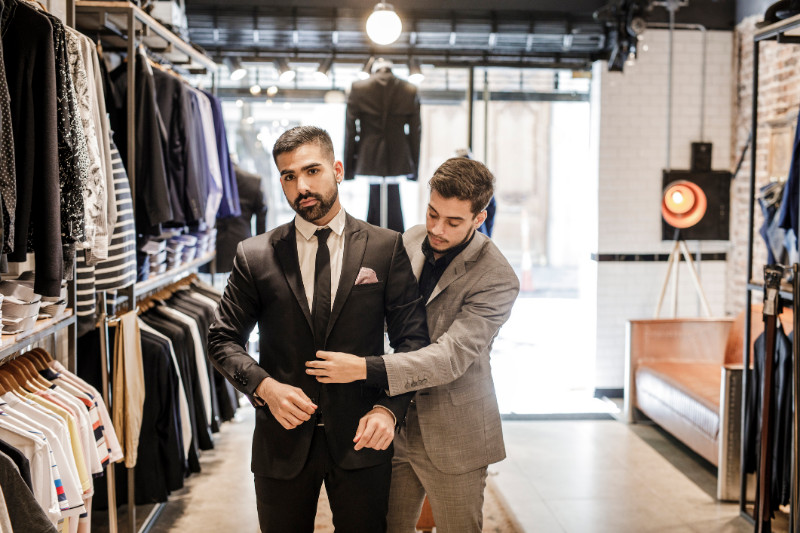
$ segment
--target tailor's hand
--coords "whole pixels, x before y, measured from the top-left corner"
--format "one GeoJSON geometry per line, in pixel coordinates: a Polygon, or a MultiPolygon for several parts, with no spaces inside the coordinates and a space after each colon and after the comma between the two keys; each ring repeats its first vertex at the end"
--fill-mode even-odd
{"type": "Polygon", "coordinates": [[[317,351],[316,354],[318,359],[306,362],[307,370],[307,374],[315,376],[317,380],[322,383],[348,383],[359,380],[363,380],[367,378],[366,359],[352,354],[339,352],[317,351]]]}
{"type": "Polygon", "coordinates": [[[394,435],[394,417],[389,410],[381,407],[376,407],[360,419],[356,434],[353,440],[356,443],[355,450],[360,450],[364,448],[371,448],[377,450],[386,450],[392,442],[394,435]]]}
{"type": "Polygon", "coordinates": [[[276,420],[286,429],[292,429],[309,420],[318,407],[309,399],[302,389],[278,382],[269,376],[261,382],[256,390],[256,394],[265,401],[276,420]]]}

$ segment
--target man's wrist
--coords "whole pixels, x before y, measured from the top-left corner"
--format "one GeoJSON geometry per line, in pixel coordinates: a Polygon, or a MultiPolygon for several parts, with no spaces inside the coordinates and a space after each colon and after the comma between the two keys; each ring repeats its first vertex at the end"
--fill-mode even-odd
{"type": "Polygon", "coordinates": [[[397,418],[393,411],[387,407],[385,406],[377,404],[373,406],[373,409],[381,409],[387,412],[391,415],[392,418],[394,423],[393,424],[395,428],[397,425],[397,418]]]}

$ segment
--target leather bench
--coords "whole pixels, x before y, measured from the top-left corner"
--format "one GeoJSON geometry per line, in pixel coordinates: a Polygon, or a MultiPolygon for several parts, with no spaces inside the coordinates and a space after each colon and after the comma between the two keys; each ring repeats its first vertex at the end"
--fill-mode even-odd
{"type": "MultiPolygon", "coordinates": [[[[740,463],[744,312],[736,318],[695,318],[632,320],[627,323],[624,413],[627,421],[635,422],[645,415],[718,469],[717,499],[738,501],[740,494],[740,463]]],[[[751,342],[764,330],[760,305],[752,307],[751,342]]],[[[791,329],[791,313],[784,310],[781,319],[787,332],[791,329]]]]}

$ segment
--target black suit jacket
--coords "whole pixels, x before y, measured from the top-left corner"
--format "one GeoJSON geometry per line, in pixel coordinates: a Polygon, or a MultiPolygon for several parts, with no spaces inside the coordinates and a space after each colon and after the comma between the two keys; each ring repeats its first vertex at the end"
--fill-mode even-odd
{"type": "Polygon", "coordinates": [[[420,105],[416,87],[411,83],[398,79],[389,71],[380,71],[366,80],[353,82],[348,99],[346,113],[344,163],[345,179],[353,179],[356,175],[385,176],[405,176],[409,179],[417,180],[421,137],[420,105]]]}
{"type": "MultiPolygon", "coordinates": [[[[345,469],[365,468],[390,461],[393,449],[379,451],[368,449],[355,451],[353,441],[359,420],[376,405],[385,406],[393,412],[399,421],[403,420],[411,396],[389,398],[383,390],[367,387],[360,383],[322,385],[306,373],[305,362],[315,359],[313,324],[299,268],[295,224],[291,222],[264,234],[246,240],[239,244],[230,277],[209,333],[209,351],[212,362],[237,389],[250,397],[263,379],[270,376],[280,382],[301,388],[322,410],[329,452],[339,466],[345,469]],[[257,322],[260,336],[260,357],[258,363],[246,353],[245,347],[249,334],[257,322]]],[[[395,351],[412,351],[427,344],[428,338],[424,307],[400,234],[373,226],[347,215],[342,270],[326,336],[325,348],[364,356],[384,354],[384,325],[395,351]],[[353,286],[361,267],[371,268],[377,276],[379,283],[353,286]]],[[[299,473],[307,458],[315,425],[314,418],[291,430],[283,429],[266,406],[257,409],[251,468],[255,474],[280,479],[291,479],[299,473]]]]}

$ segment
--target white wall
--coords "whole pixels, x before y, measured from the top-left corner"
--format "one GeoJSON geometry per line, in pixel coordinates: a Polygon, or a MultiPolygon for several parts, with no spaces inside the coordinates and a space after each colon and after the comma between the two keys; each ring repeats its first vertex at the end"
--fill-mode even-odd
{"type": "MultiPolygon", "coordinates": [[[[634,65],[626,65],[624,73],[608,72],[605,63],[597,63],[594,69],[598,124],[593,124],[593,143],[597,150],[598,186],[598,215],[597,254],[641,254],[668,253],[673,243],[661,241],[660,201],[662,192],[662,170],[666,164],[667,93],[668,81],[668,32],[664,30],[647,30],[643,44],[647,46],[634,65]]],[[[597,266],[597,326],[596,388],[619,388],[623,386],[625,320],[650,317],[654,314],[659,292],[666,275],[666,262],[599,262],[597,266]]],[[[688,169],[690,165],[690,143],[700,139],[702,36],[696,31],[676,31],[674,37],[674,64],[671,165],[675,169],[688,169]]],[[[729,32],[708,32],[704,140],[713,143],[713,169],[729,169],[730,161],[733,72],[733,34],[729,32]]],[[[702,283],[714,315],[722,315],[725,307],[725,262],[705,262],[700,266],[702,283]]],[[[681,265],[678,316],[700,316],[698,302],[686,266],[681,265]]],[[[728,243],[689,243],[691,251],[728,251],[728,243]]],[[[669,308],[665,306],[661,316],[667,316],[669,308]]]]}

